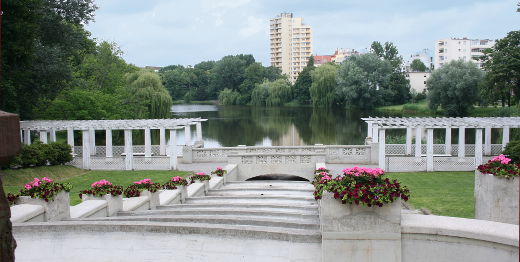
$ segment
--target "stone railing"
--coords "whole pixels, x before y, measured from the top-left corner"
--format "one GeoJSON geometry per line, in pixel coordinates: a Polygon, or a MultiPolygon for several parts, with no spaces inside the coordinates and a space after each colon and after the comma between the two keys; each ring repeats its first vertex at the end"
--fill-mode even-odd
{"type": "MultiPolygon", "coordinates": [[[[451,144],[451,152],[446,152],[446,144],[433,144],[433,154],[439,154],[457,156],[458,154],[458,144],[451,144]]],[[[386,144],[385,146],[387,155],[406,155],[406,144],[386,144]]],[[[475,144],[465,144],[464,149],[465,147],[465,156],[473,156],[475,152],[475,144]]],[[[499,155],[502,151],[502,144],[491,144],[491,155],[499,155]]],[[[423,143],[421,146],[421,154],[426,154],[427,149],[427,145],[423,143]]],[[[411,155],[415,155],[415,144],[411,144],[411,155]]]]}

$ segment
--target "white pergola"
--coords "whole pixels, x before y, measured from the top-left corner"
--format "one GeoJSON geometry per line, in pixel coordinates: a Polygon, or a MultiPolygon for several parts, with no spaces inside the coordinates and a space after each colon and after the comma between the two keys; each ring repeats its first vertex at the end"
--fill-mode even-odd
{"type": "Polygon", "coordinates": [[[151,129],[158,129],[160,137],[159,140],[160,155],[167,155],[166,136],[166,131],[169,130],[170,136],[168,147],[170,162],[170,169],[177,169],[176,142],[176,130],[181,129],[185,129],[185,145],[191,145],[191,125],[196,125],[196,142],[202,142],[202,122],[208,119],[194,118],[187,118],[185,119],[148,119],[114,120],[66,120],[20,121],[20,128],[23,144],[31,144],[31,131],[38,132],[40,141],[47,144],[49,135],[51,143],[56,141],[56,132],[66,130],[67,132],[67,143],[74,149],[74,131],[78,130],[82,132],[82,167],[85,169],[91,169],[91,155],[96,155],[95,130],[104,130],[106,137],[105,158],[113,158],[112,130],[124,130],[124,146],[125,170],[133,170],[133,159],[134,155],[132,141],[132,130],[144,130],[144,158],[152,158],[151,133],[151,129]]]}
{"type": "Polygon", "coordinates": [[[451,152],[452,143],[451,132],[453,128],[457,128],[459,132],[458,150],[458,157],[461,158],[465,157],[465,129],[475,129],[475,165],[481,164],[483,155],[491,155],[491,131],[494,127],[502,129],[502,149],[507,145],[511,128],[520,128],[520,117],[490,117],[434,118],[430,117],[422,118],[376,118],[370,117],[361,119],[366,122],[368,126],[367,136],[372,138],[372,141],[379,144],[379,149],[378,156],[380,168],[386,169],[385,134],[385,130],[392,129],[406,129],[406,155],[412,155],[412,143],[413,129],[415,129],[415,158],[422,158],[421,149],[422,130],[426,130],[427,139],[426,154],[427,171],[434,171],[433,160],[434,155],[433,151],[433,134],[435,129],[445,129],[445,152],[451,152]],[[483,129],[485,133],[484,138],[484,143],[482,143],[482,135],[483,129]]]}

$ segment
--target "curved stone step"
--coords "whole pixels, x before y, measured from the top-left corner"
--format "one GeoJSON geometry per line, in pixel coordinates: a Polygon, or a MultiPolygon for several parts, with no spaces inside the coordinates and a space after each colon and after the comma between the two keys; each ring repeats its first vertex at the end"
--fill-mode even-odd
{"type": "Polygon", "coordinates": [[[287,211],[274,211],[252,210],[245,208],[215,208],[213,209],[193,209],[159,210],[137,211],[129,212],[123,211],[118,213],[118,216],[147,216],[164,215],[162,216],[171,215],[190,215],[194,216],[201,215],[228,215],[241,216],[274,217],[282,219],[318,219],[318,212],[287,211]]]}
{"type": "Polygon", "coordinates": [[[221,189],[299,189],[314,190],[313,185],[308,182],[303,182],[281,181],[248,181],[244,182],[229,182],[224,185],[221,189]]]}
{"type": "Polygon", "coordinates": [[[240,225],[263,226],[269,227],[292,228],[297,229],[320,230],[319,220],[287,220],[275,218],[255,217],[251,216],[245,217],[240,217],[228,215],[199,215],[195,217],[194,216],[178,215],[170,215],[168,216],[123,216],[99,218],[86,218],[81,221],[139,221],[162,222],[196,223],[215,224],[240,225]]]}
{"type": "Polygon", "coordinates": [[[192,204],[199,203],[214,204],[223,202],[227,203],[254,204],[273,204],[306,205],[317,205],[317,201],[311,196],[307,196],[303,197],[299,196],[285,196],[263,195],[258,195],[256,196],[215,196],[197,197],[187,198],[187,203],[192,204]]]}
{"type": "Polygon", "coordinates": [[[298,205],[290,204],[273,204],[251,203],[228,203],[223,201],[223,202],[208,204],[210,203],[192,204],[191,203],[185,204],[181,204],[163,205],[157,206],[157,209],[161,209],[164,210],[180,208],[182,209],[203,208],[213,208],[217,207],[236,208],[265,209],[279,209],[294,210],[313,211],[317,212],[318,210],[317,205],[304,205],[296,204],[298,205]]]}
{"type": "Polygon", "coordinates": [[[264,239],[308,243],[321,243],[321,233],[317,230],[312,230],[272,227],[261,226],[241,225],[214,224],[198,223],[159,222],[139,221],[87,221],[77,220],[75,221],[43,222],[33,223],[22,223],[13,225],[13,229],[20,233],[45,232],[142,232],[172,234],[203,234],[220,238],[228,237],[232,238],[253,239],[264,239]]]}
{"type": "Polygon", "coordinates": [[[280,196],[312,196],[314,191],[313,190],[295,189],[247,189],[238,188],[234,189],[229,189],[211,190],[205,195],[210,196],[254,196],[256,195],[261,196],[265,195],[280,196]]]}

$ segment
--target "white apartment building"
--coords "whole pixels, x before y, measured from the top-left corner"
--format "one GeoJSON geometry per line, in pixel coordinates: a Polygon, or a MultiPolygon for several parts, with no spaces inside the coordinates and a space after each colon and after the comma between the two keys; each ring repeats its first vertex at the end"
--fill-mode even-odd
{"type": "Polygon", "coordinates": [[[270,42],[271,64],[273,66],[281,69],[282,73],[287,75],[290,81],[294,83],[300,73],[306,65],[310,56],[312,55],[312,30],[310,26],[303,24],[303,18],[293,17],[293,13],[282,13],[276,17],[270,20],[270,42]]]}
{"type": "Polygon", "coordinates": [[[486,39],[479,39],[457,38],[451,38],[449,39],[445,39],[437,40],[435,44],[435,49],[434,64],[436,69],[440,68],[445,64],[453,60],[471,61],[477,64],[480,69],[481,67],[481,61],[478,60],[479,57],[483,55],[482,51],[488,48],[492,48],[496,42],[494,40],[486,39]]]}
{"type": "Polygon", "coordinates": [[[429,72],[406,72],[406,78],[409,80],[411,89],[415,90],[418,94],[426,90],[426,83],[429,78],[432,74],[429,72]]]}
{"type": "Polygon", "coordinates": [[[404,69],[407,73],[408,72],[412,71],[410,67],[411,67],[411,63],[415,60],[418,59],[429,69],[431,69],[433,65],[433,58],[431,54],[431,50],[429,49],[424,49],[422,50],[412,55],[411,55],[409,59],[404,62],[404,69]]]}

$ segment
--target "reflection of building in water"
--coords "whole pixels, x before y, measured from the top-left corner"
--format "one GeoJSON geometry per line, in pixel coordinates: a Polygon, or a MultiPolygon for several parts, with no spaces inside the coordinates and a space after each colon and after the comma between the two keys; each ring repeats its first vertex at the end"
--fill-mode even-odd
{"type": "Polygon", "coordinates": [[[294,124],[291,124],[288,130],[288,132],[278,139],[272,141],[272,146],[299,146],[306,145],[301,138],[294,124]]]}

